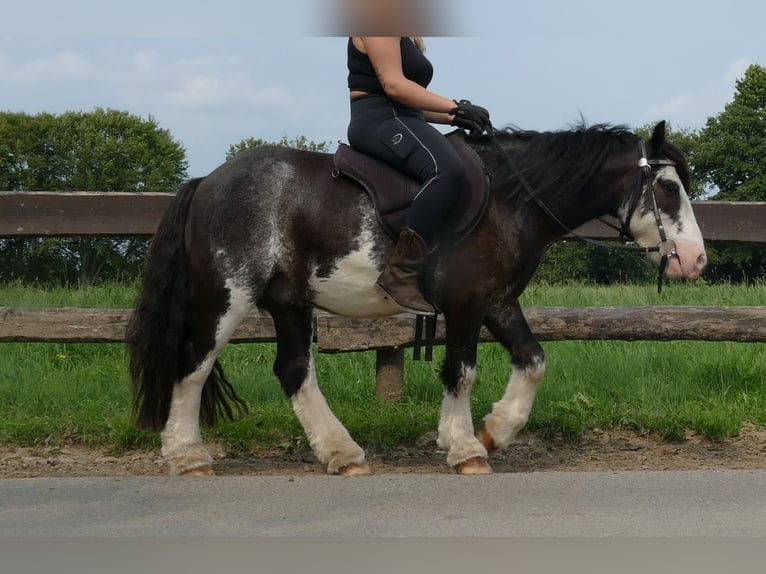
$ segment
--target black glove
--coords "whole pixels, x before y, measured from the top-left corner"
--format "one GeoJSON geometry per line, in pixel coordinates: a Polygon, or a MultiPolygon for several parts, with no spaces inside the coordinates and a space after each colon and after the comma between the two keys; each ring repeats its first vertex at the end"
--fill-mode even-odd
{"type": "Polygon", "coordinates": [[[491,130],[490,114],[485,108],[472,104],[469,100],[465,100],[455,101],[457,107],[453,108],[449,113],[454,116],[451,125],[463,129],[467,129],[472,132],[481,132],[491,130]]]}

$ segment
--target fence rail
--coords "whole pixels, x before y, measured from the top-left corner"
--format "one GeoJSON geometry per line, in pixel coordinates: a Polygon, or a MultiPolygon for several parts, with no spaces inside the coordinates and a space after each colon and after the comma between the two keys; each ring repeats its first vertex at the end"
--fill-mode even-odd
{"type": "MultiPolygon", "coordinates": [[[[533,307],[525,309],[525,315],[538,340],[680,340],[766,342],[766,307],[607,307],[601,308],[533,307]]],[[[173,195],[161,193],[35,192],[0,192],[0,237],[71,236],[151,236],[173,195]]],[[[318,313],[315,320],[315,341],[320,352],[333,353],[373,350],[377,356],[377,394],[384,399],[396,398],[401,392],[404,368],[404,349],[413,344],[414,320],[409,314],[377,319],[357,319],[318,313]]],[[[0,342],[123,342],[131,309],[46,308],[42,309],[0,307],[0,342]]],[[[766,243],[766,202],[692,202],[696,217],[705,241],[766,243]]],[[[253,312],[240,326],[231,341],[236,343],[275,341],[274,327],[269,315],[253,312]]],[[[580,235],[602,239],[612,239],[616,232],[599,222],[590,222],[577,230],[580,235]]],[[[434,343],[444,343],[444,323],[439,322],[434,343]]],[[[480,341],[493,341],[491,335],[483,329],[480,341]]]]}
{"type": "MultiPolygon", "coordinates": [[[[31,192],[0,192],[0,237],[41,236],[124,236],[128,235],[152,236],[161,216],[174,194],[166,193],[60,192],[31,192]]],[[[697,201],[692,203],[695,214],[705,240],[733,242],[766,242],[766,202],[731,202],[697,201]]],[[[581,235],[601,239],[615,238],[614,230],[597,221],[592,221],[576,230],[581,235]]]]}
{"type": "MultiPolygon", "coordinates": [[[[523,310],[535,337],[542,341],[583,340],[661,341],[684,340],[750,342],[766,342],[766,306],[682,306],[651,306],[647,307],[528,307],[523,310]]],[[[120,343],[125,342],[125,331],[132,309],[50,308],[24,308],[0,307],[0,342],[120,343]]],[[[354,352],[411,347],[414,339],[414,315],[404,314],[375,319],[350,318],[318,312],[314,321],[314,339],[320,352],[330,353],[354,352]]],[[[231,343],[276,342],[276,335],[271,317],[264,313],[252,312],[241,324],[230,339],[231,343]]],[[[445,344],[444,320],[438,320],[434,344],[445,344]]],[[[482,329],[480,342],[493,342],[494,338],[486,329],[482,329]]]]}
{"type": "MultiPolygon", "coordinates": [[[[754,342],[766,342],[766,306],[752,307],[652,307],[611,307],[589,308],[555,307],[530,307],[525,309],[525,315],[533,333],[540,341],[581,340],[665,341],[680,340],[754,342]]],[[[414,316],[404,314],[378,319],[358,319],[318,313],[314,325],[315,340],[318,352],[331,353],[376,351],[376,394],[384,400],[393,400],[401,394],[404,374],[404,349],[411,346],[414,338],[414,316]]],[[[121,343],[125,341],[125,331],[132,309],[34,308],[0,308],[0,342],[121,343]]],[[[268,315],[254,312],[245,319],[235,332],[230,343],[269,343],[277,341],[272,320],[268,315]]],[[[438,321],[434,344],[443,344],[445,339],[444,321],[438,321]]],[[[484,327],[479,338],[482,343],[495,341],[484,327]]]]}

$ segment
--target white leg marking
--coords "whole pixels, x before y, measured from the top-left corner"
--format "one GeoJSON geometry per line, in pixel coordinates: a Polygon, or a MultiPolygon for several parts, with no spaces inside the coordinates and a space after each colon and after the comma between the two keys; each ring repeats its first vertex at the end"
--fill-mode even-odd
{"type": "Polygon", "coordinates": [[[231,337],[238,326],[253,307],[253,303],[249,291],[238,286],[229,278],[225,283],[229,291],[229,307],[225,314],[220,318],[216,332],[216,349],[220,350],[231,337]]]}
{"type": "Polygon", "coordinates": [[[476,368],[463,365],[461,371],[456,395],[445,391],[442,403],[440,420],[438,430],[438,445],[447,451],[447,463],[452,467],[472,458],[477,457],[488,458],[487,449],[475,438],[470,405],[470,394],[476,378],[476,368]]]}
{"type": "Polygon", "coordinates": [[[170,463],[170,474],[180,474],[184,472],[212,464],[212,459],[207,451],[202,445],[199,423],[199,414],[202,389],[214,362],[214,357],[209,356],[194,373],[190,374],[174,386],[169,417],[167,422],[161,434],[162,454],[170,463]]]}
{"type": "Polygon", "coordinates": [[[174,386],[168,421],[161,433],[162,453],[171,466],[171,474],[179,474],[193,469],[211,465],[212,460],[208,452],[202,444],[199,422],[199,414],[202,390],[209,374],[220,351],[251,307],[250,299],[246,291],[226,282],[230,292],[229,299],[229,310],[220,318],[216,331],[216,339],[215,346],[194,372],[188,375],[174,386]]]}
{"type": "Polygon", "coordinates": [[[307,376],[297,393],[292,398],[293,408],[307,435],[314,454],[320,462],[327,465],[327,473],[336,474],[342,468],[351,464],[365,464],[365,453],[353,440],[347,430],[331,411],[317,383],[313,356],[310,356],[307,376]]]}
{"type": "Polygon", "coordinates": [[[520,369],[514,366],[503,399],[493,404],[492,412],[484,418],[484,428],[489,432],[498,448],[507,447],[515,436],[527,422],[534,402],[538,385],[545,371],[545,365],[544,360],[539,360],[526,368],[520,369]]]}

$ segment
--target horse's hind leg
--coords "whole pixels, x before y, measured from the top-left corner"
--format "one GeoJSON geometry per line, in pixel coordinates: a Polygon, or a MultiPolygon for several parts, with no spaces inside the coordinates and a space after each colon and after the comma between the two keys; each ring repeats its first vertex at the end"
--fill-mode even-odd
{"type": "Polygon", "coordinates": [[[499,306],[502,310],[500,315],[489,314],[485,319],[486,325],[495,338],[509,350],[512,356],[512,372],[504,396],[494,404],[491,413],[485,417],[483,425],[477,434],[478,438],[490,453],[499,448],[506,448],[527,422],[535,399],[539,383],[545,372],[545,356],[543,350],[529,328],[517,300],[499,306]]]}
{"type": "Polygon", "coordinates": [[[305,431],[314,454],[325,467],[328,474],[353,475],[371,474],[371,469],[365,460],[365,453],[353,440],[347,430],[333,414],[319,388],[311,348],[313,332],[313,310],[309,307],[299,307],[263,302],[263,306],[270,312],[273,318],[277,335],[277,356],[274,366],[274,370],[286,395],[291,399],[294,410],[305,431]]]}
{"type": "Polygon", "coordinates": [[[203,389],[206,383],[215,384],[210,378],[223,376],[213,372],[218,355],[237,327],[252,308],[251,300],[246,291],[230,286],[227,307],[221,314],[211,310],[216,306],[207,301],[194,305],[200,312],[196,319],[194,332],[190,334],[190,345],[193,349],[192,370],[178,381],[173,388],[169,417],[161,433],[162,453],[170,466],[170,474],[179,475],[205,476],[214,474],[212,468],[212,458],[203,443],[200,431],[200,413],[203,389]]]}
{"type": "Polygon", "coordinates": [[[170,412],[167,423],[161,433],[162,455],[169,464],[171,475],[205,476],[214,474],[212,468],[212,458],[202,442],[199,424],[199,414],[202,389],[213,367],[217,353],[211,351],[203,360],[195,371],[186,376],[177,383],[173,390],[170,412]]]}

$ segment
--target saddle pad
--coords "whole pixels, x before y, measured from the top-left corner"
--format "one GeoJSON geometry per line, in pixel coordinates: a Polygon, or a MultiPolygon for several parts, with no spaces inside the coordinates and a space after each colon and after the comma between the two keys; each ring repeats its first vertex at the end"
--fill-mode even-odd
{"type": "MultiPolygon", "coordinates": [[[[369,195],[375,207],[378,220],[388,235],[394,239],[398,238],[400,229],[405,225],[408,210],[421,187],[419,183],[400,171],[377,159],[355,150],[346,144],[340,144],[334,156],[335,175],[344,175],[359,183],[369,195]]],[[[482,218],[489,203],[489,178],[478,155],[465,141],[465,133],[461,130],[456,130],[447,135],[448,140],[453,146],[464,163],[471,190],[470,194],[464,193],[459,196],[451,208],[440,234],[440,239],[456,244],[468,237],[482,218]]]]}

